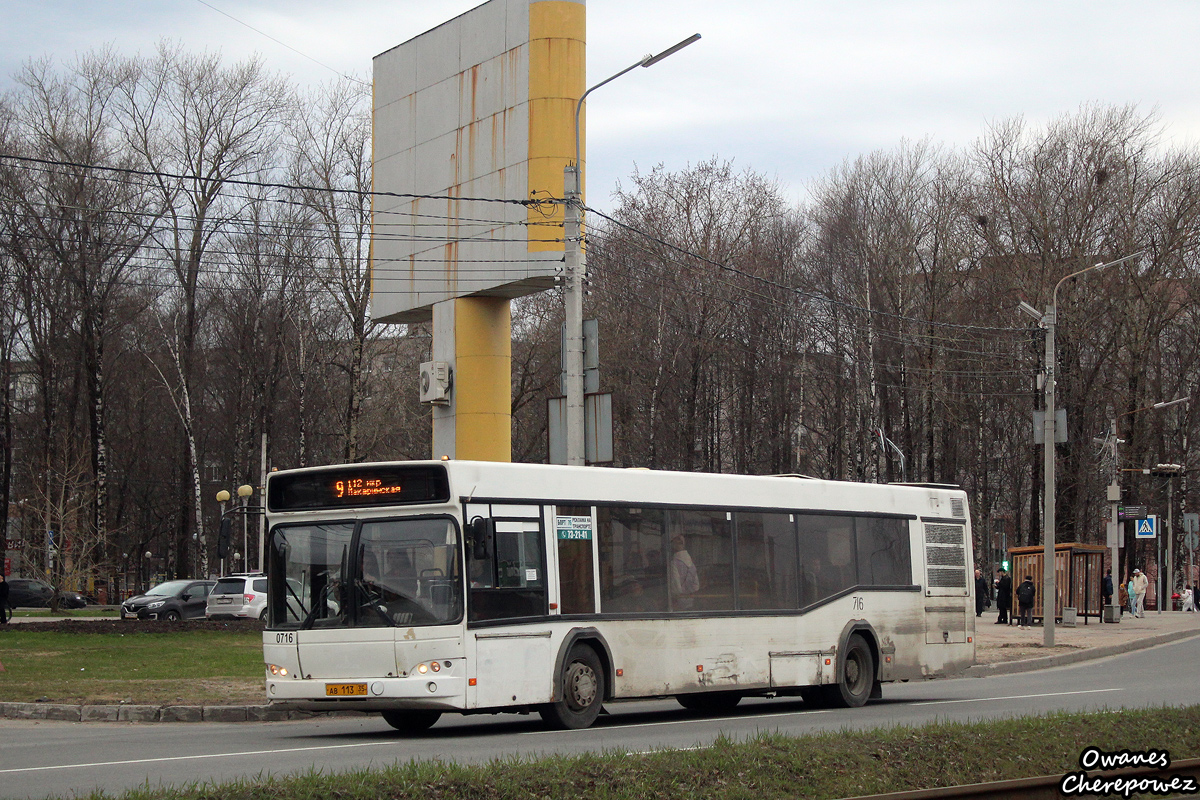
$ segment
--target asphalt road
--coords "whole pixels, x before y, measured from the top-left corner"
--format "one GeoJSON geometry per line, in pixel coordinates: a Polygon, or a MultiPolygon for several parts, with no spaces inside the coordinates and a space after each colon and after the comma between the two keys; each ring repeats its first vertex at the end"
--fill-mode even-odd
{"type": "Polygon", "coordinates": [[[478,764],[502,756],[603,751],[635,752],[702,747],[721,734],[740,739],[766,730],[793,734],[895,725],[917,725],[936,720],[978,720],[1068,710],[1181,706],[1197,702],[1195,674],[1179,666],[1200,663],[1200,636],[1106,659],[1030,673],[884,686],[884,699],[855,710],[816,710],[794,699],[745,701],[734,714],[710,718],[694,717],[671,700],[612,704],[594,727],[583,731],[544,731],[537,715],[444,716],[436,726],[418,737],[399,736],[378,717],[333,718],[258,724],[122,724],[0,720],[0,798],[37,798],[72,795],[100,788],[111,793],[148,784],[219,783],[239,778],[349,769],[428,759],[478,764]]]}

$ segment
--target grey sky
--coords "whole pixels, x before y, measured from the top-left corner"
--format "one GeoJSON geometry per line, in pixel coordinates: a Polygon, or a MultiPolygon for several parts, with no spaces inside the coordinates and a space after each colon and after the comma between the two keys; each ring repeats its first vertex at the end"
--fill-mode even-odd
{"type": "MultiPolygon", "coordinates": [[[[609,209],[613,186],[638,166],[645,170],[660,162],[674,170],[716,155],[779,179],[786,196],[800,198],[810,182],[847,158],[926,137],[950,145],[965,145],[979,136],[990,122],[1021,114],[1035,125],[1091,102],[1137,104],[1142,111],[1159,110],[1169,143],[1191,143],[1200,138],[1200,94],[1194,90],[1200,55],[1194,41],[1200,18],[1200,4],[1185,1],[1015,0],[1000,2],[741,0],[736,3],[711,0],[590,0],[588,7],[588,85],[697,31],[704,40],[648,70],[636,70],[589,97],[589,204],[609,209]]],[[[0,0],[6,24],[0,30],[0,69],[4,84],[25,59],[47,55],[68,62],[74,54],[110,44],[121,52],[150,52],[159,38],[175,39],[191,50],[219,50],[232,60],[258,51],[270,67],[305,85],[335,79],[334,74],[195,0],[0,0]]],[[[478,4],[475,0],[208,0],[211,4],[334,69],[367,78],[373,56],[478,4]]]]}

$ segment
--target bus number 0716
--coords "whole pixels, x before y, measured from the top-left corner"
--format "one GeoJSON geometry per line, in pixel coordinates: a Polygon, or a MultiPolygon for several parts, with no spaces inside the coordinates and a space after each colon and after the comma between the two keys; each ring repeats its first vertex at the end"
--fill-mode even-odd
{"type": "Polygon", "coordinates": [[[279,644],[294,644],[294,632],[281,632],[276,634],[276,642],[279,644]]]}

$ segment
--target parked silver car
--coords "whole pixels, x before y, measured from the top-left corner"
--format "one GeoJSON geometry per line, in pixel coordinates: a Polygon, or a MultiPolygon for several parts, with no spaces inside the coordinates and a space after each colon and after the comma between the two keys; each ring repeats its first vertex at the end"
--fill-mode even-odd
{"type": "Polygon", "coordinates": [[[212,619],[257,619],[265,621],[267,612],[267,577],[259,573],[240,573],[220,578],[208,597],[205,613],[206,617],[212,619]]]}

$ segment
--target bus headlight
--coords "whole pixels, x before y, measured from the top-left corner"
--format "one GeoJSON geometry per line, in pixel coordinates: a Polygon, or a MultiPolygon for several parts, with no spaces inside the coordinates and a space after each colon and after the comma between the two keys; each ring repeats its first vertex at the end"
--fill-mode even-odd
{"type": "Polygon", "coordinates": [[[434,661],[427,663],[421,663],[415,668],[418,673],[423,675],[431,671],[436,673],[441,671],[443,665],[438,661],[434,661]]]}
{"type": "Polygon", "coordinates": [[[272,675],[280,677],[286,677],[290,672],[284,667],[272,664],[268,664],[268,669],[272,675]]]}

